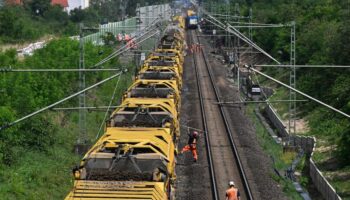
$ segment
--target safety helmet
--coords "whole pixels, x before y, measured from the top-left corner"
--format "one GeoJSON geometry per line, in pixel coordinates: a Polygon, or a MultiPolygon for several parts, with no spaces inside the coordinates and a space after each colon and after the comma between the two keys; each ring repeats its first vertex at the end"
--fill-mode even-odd
{"type": "Polygon", "coordinates": [[[229,184],[229,186],[234,186],[235,185],[234,181],[230,181],[229,184]]]}
{"type": "Polygon", "coordinates": [[[193,134],[193,136],[198,136],[198,132],[196,131],[194,131],[193,134]]]}

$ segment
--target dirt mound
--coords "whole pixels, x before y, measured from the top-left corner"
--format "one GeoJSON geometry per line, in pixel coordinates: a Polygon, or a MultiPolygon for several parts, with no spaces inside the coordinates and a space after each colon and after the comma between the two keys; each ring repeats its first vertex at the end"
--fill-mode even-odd
{"type": "Polygon", "coordinates": [[[139,173],[135,172],[115,171],[110,171],[107,169],[89,169],[88,172],[87,178],[88,180],[107,181],[152,181],[152,174],[150,173],[139,173]]]}

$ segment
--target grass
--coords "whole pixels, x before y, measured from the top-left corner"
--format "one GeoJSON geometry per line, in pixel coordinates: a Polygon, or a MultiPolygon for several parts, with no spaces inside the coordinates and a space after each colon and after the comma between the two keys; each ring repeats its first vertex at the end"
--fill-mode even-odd
{"type": "MultiPolygon", "coordinates": [[[[289,112],[289,104],[287,103],[272,103],[273,107],[277,110],[280,115],[280,116],[283,120],[287,120],[288,118],[288,114],[284,114],[289,112]]],[[[289,92],[287,89],[283,88],[279,88],[277,89],[276,89],[274,94],[269,98],[270,101],[279,100],[284,100],[289,99],[288,94],[289,96],[289,92]]]]}
{"type": "MultiPolygon", "coordinates": [[[[73,177],[71,171],[72,168],[80,163],[81,156],[76,155],[73,150],[79,134],[78,121],[78,112],[48,112],[44,114],[57,126],[58,131],[56,135],[54,144],[46,151],[23,151],[16,163],[10,167],[6,166],[0,164],[0,193],[1,199],[7,200],[18,199],[35,200],[46,199],[63,199],[73,187],[73,177]]],[[[87,92],[87,106],[96,105],[108,105],[115,87],[118,80],[116,79],[103,85],[97,89],[87,92]]],[[[88,139],[93,143],[103,119],[105,112],[87,112],[87,121],[88,139]]],[[[120,77],[115,99],[111,105],[119,105],[119,99],[127,87],[131,84],[133,71],[131,67],[127,73],[120,77]]],[[[72,101],[77,101],[77,98],[72,101]]]]}
{"type": "Polygon", "coordinates": [[[76,128],[74,124],[72,124],[66,129],[61,129],[56,136],[57,141],[47,152],[29,151],[22,153],[16,164],[10,167],[6,167],[2,166],[0,174],[2,184],[0,184],[0,194],[2,199],[34,199],[32,200],[41,199],[63,199],[71,187],[72,183],[71,167],[78,163],[79,157],[73,153],[74,137],[75,136],[74,131],[76,128]]]}
{"type": "MultiPolygon", "coordinates": [[[[287,168],[291,163],[295,157],[295,153],[291,152],[283,153],[283,149],[281,145],[276,144],[265,128],[261,123],[257,117],[254,112],[254,105],[247,105],[247,113],[252,120],[255,126],[257,137],[261,146],[266,153],[274,159],[274,166],[278,171],[283,170],[287,168]]],[[[275,174],[271,174],[271,176],[282,188],[284,193],[291,199],[302,199],[298,192],[295,189],[291,181],[284,179],[280,177],[275,174]]]]}
{"type": "Polygon", "coordinates": [[[340,181],[331,181],[331,183],[334,188],[341,197],[342,195],[342,199],[345,200],[350,200],[350,192],[349,194],[350,188],[350,181],[338,180],[340,181]]]}
{"type": "MultiPolygon", "coordinates": [[[[317,109],[309,113],[306,117],[310,124],[311,130],[305,133],[305,135],[310,136],[315,136],[317,140],[317,147],[314,153],[312,158],[323,173],[324,174],[331,172],[339,173],[344,171],[350,173],[350,168],[340,169],[342,168],[334,169],[330,171],[323,166],[326,161],[335,157],[336,146],[334,145],[338,136],[335,132],[342,132],[342,130],[337,130],[344,126],[334,127],[333,124],[339,123],[337,124],[347,123],[342,121],[337,121],[337,119],[330,119],[325,123],[319,123],[322,119],[323,115],[321,111],[317,109]],[[330,147],[332,148],[325,149],[325,147],[330,147]]],[[[340,196],[344,199],[350,199],[350,181],[342,179],[343,180],[336,180],[328,179],[330,183],[336,190],[340,196]]],[[[288,116],[288,104],[284,103],[276,103],[272,105],[276,108],[276,109],[280,116],[285,120],[288,116]]],[[[277,87],[275,94],[269,99],[271,100],[284,99],[288,98],[288,92],[285,88],[277,87]]],[[[301,176],[299,180],[303,187],[307,187],[310,182],[311,181],[309,177],[301,176]]],[[[303,169],[297,168],[298,171],[302,171],[303,169]]],[[[309,172],[305,172],[306,174],[309,172]]]]}

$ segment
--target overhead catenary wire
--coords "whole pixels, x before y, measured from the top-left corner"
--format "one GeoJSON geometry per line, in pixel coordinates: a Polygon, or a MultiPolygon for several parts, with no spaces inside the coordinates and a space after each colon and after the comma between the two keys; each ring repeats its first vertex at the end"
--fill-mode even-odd
{"type": "Polygon", "coordinates": [[[342,65],[264,65],[260,64],[258,65],[253,65],[256,67],[273,67],[290,68],[294,67],[299,68],[350,68],[350,66],[342,65]]]}
{"type": "MultiPolygon", "coordinates": [[[[119,52],[124,50],[124,49],[128,47],[128,45],[126,44],[124,45],[117,50],[113,52],[105,58],[100,61],[96,64],[93,66],[96,67],[103,64],[103,63],[108,62],[105,60],[110,60],[110,58],[114,58],[115,56],[119,55],[119,52]]],[[[140,35],[132,39],[136,40],[135,41],[139,39],[145,35],[152,31],[153,30],[149,30],[147,31],[144,33],[143,33],[140,35]]]]}
{"type": "Polygon", "coordinates": [[[36,115],[54,107],[62,103],[79,95],[102,84],[119,76],[124,72],[119,72],[114,75],[110,76],[110,77],[105,79],[86,88],[80,91],[73,94],[45,107],[38,110],[23,117],[12,122],[6,124],[0,127],[0,131],[2,131],[20,122],[36,115]]]}
{"type": "Polygon", "coordinates": [[[252,41],[250,39],[240,32],[235,28],[232,25],[228,24],[228,29],[228,30],[232,30],[230,29],[229,28],[232,28],[233,30],[233,32],[231,32],[241,39],[258,50],[259,51],[261,52],[272,60],[279,64],[282,64],[279,61],[265,51],[255,43],[252,41]]]}
{"type": "Polygon", "coordinates": [[[256,25],[251,26],[243,25],[232,25],[232,27],[237,28],[278,28],[285,27],[285,25],[271,25],[267,26],[261,25],[262,26],[256,25]]]}
{"type": "MultiPolygon", "coordinates": [[[[149,33],[155,30],[154,27],[155,25],[157,28],[159,21],[160,23],[162,16],[163,18],[163,14],[162,14],[158,16],[160,16],[160,18],[155,19],[148,25],[142,31],[139,35],[133,38],[134,41],[136,41],[141,38],[148,34],[149,33]]],[[[96,67],[103,64],[104,63],[112,59],[122,53],[131,48],[127,46],[129,45],[127,44],[126,44],[120,48],[116,51],[112,53],[108,56],[93,66],[94,67],[96,67]]],[[[146,40],[143,40],[138,42],[135,44],[139,44],[146,40]]],[[[152,36],[155,35],[154,33],[152,36]]],[[[147,40],[149,38],[148,36],[147,40]]]]}
{"type": "Polygon", "coordinates": [[[281,64],[281,63],[269,54],[266,52],[256,44],[253,42],[243,34],[231,25],[230,24],[226,24],[226,25],[209,14],[208,13],[208,12],[202,9],[202,12],[208,16],[210,18],[216,22],[213,22],[213,21],[206,19],[206,20],[215,25],[227,31],[228,32],[232,33],[248,44],[252,46],[256,49],[261,52],[272,60],[279,64],[281,64]]]}
{"type": "MultiPolygon", "coordinates": [[[[100,136],[100,132],[101,132],[104,125],[109,111],[114,99],[115,99],[115,95],[119,84],[120,78],[119,76],[117,83],[115,87],[110,101],[107,109],[106,110],[103,121],[102,122],[96,135],[95,140],[100,136]]],[[[100,65],[106,62],[107,62],[120,54],[130,49],[131,47],[126,44],[120,49],[115,52],[107,58],[101,61],[94,66],[99,65],[100,65]]],[[[152,27],[158,23],[159,19],[160,18],[155,18],[155,19],[151,24],[151,26],[146,27],[150,29],[150,30],[136,38],[134,39],[136,40],[146,35],[152,31],[154,31],[155,30],[150,27],[152,27]]],[[[158,34],[158,31],[155,31],[155,32],[140,41],[136,42],[136,45],[139,44],[148,39],[156,34],[158,34]]]]}
{"type": "Polygon", "coordinates": [[[207,19],[205,20],[213,24],[218,27],[223,29],[233,34],[249,45],[253,47],[257,50],[262,53],[268,57],[272,60],[279,64],[281,64],[279,61],[272,56],[266,52],[260,47],[253,42],[243,34],[236,29],[232,26],[228,24],[229,25],[226,25],[219,21],[213,17],[211,16],[207,16],[209,17],[215,21],[218,23],[216,23],[211,20],[207,19]]]}
{"type": "Polygon", "coordinates": [[[95,140],[98,139],[99,135],[100,137],[100,132],[101,132],[104,125],[109,111],[115,98],[116,92],[118,88],[120,80],[120,76],[119,76],[115,87],[109,103],[108,108],[107,108],[103,119],[100,126],[96,136],[95,139],[95,140]]]}
{"type": "Polygon", "coordinates": [[[122,70],[117,68],[115,69],[72,69],[74,68],[66,69],[49,69],[51,68],[43,69],[33,69],[29,67],[25,67],[29,69],[24,69],[6,68],[0,68],[0,73],[17,72],[90,72],[113,71],[119,71],[122,70]]]}
{"type": "MultiPolygon", "coordinates": [[[[226,17],[237,18],[244,19],[248,19],[249,17],[235,15],[231,15],[219,14],[215,14],[211,13],[209,14],[213,16],[226,17]]],[[[209,13],[208,11],[207,13],[209,13]]]]}
{"type": "MultiPolygon", "coordinates": [[[[120,75],[121,75],[122,72],[120,72],[91,86],[71,95],[54,103],[50,105],[40,109],[32,113],[14,121],[6,124],[0,127],[0,131],[4,130],[22,121],[40,113],[46,110],[50,109],[59,104],[70,99],[95,87],[112,79],[120,75]]],[[[133,38],[136,40],[141,38],[149,32],[154,31],[154,26],[158,24],[159,18],[156,19],[155,19],[153,24],[146,26],[148,27],[143,30],[151,29],[150,30],[146,32],[147,33],[142,35],[142,33],[139,37],[133,38]]],[[[117,55],[109,55],[112,57],[108,57],[102,61],[94,65],[93,67],[96,67],[108,61],[116,56],[117,55]]],[[[116,52],[113,52],[118,55],[130,49],[131,48],[126,46],[128,45],[124,45],[121,49],[116,52]],[[118,53],[118,51],[120,51],[120,53],[118,53]]],[[[141,43],[147,39],[158,33],[158,31],[157,31],[145,39],[142,40],[136,43],[137,44],[141,43]]],[[[159,16],[161,17],[164,15],[162,14],[159,16]]]]}
{"type": "MultiPolygon", "coordinates": [[[[130,48],[131,50],[131,46],[128,46],[127,44],[125,45],[113,53],[108,56],[104,59],[99,62],[92,67],[96,67],[101,65],[105,63],[119,55],[129,50],[130,48]]],[[[140,41],[136,42],[135,45],[137,45],[152,37],[157,34],[158,34],[158,31],[155,31],[155,32],[149,36],[148,36],[140,41]]],[[[148,33],[155,30],[150,30],[150,31],[146,33],[148,33]]],[[[142,36],[144,36],[143,34],[142,36]]]]}
{"type": "MultiPolygon", "coordinates": [[[[273,103],[288,103],[292,100],[267,100],[265,101],[242,101],[244,102],[240,101],[231,101],[215,102],[212,104],[218,104],[222,105],[227,104],[240,104],[257,103],[268,103],[266,104],[273,103]]],[[[306,102],[309,100],[295,100],[295,102],[306,102]]]]}
{"type": "Polygon", "coordinates": [[[246,68],[250,68],[250,70],[252,70],[257,73],[279,84],[305,97],[322,105],[348,118],[350,118],[350,115],[323,102],[307,94],[292,87],[270,76],[264,73],[259,71],[259,70],[252,68],[248,67],[250,66],[245,65],[246,68]]]}
{"type": "Polygon", "coordinates": [[[104,110],[108,108],[111,109],[123,107],[124,106],[87,106],[85,107],[69,107],[53,108],[50,110],[57,111],[73,111],[82,109],[89,110],[95,110],[102,109],[104,110]]]}
{"type": "Polygon", "coordinates": [[[232,24],[237,24],[252,25],[267,26],[285,26],[287,25],[281,24],[273,24],[259,23],[247,22],[237,21],[233,21],[229,23],[232,24]]]}
{"type": "MultiPolygon", "coordinates": [[[[273,81],[278,83],[287,88],[305,97],[322,105],[336,112],[345,116],[346,117],[350,118],[350,115],[339,110],[327,104],[300,91],[269,76],[253,68],[250,69],[255,73],[255,72],[273,81]]],[[[233,26],[229,24],[228,27],[234,29],[233,34],[234,34],[241,39],[246,42],[250,45],[254,45],[255,49],[258,46],[247,38],[241,33],[233,26]]],[[[229,29],[221,22],[217,20],[213,17],[209,15],[204,11],[202,12],[208,15],[208,16],[220,24],[221,25],[216,24],[209,20],[206,20],[221,28],[225,29],[229,31],[229,29]]],[[[261,49],[263,53],[271,59],[278,63],[278,66],[282,64],[270,55],[268,54],[259,47],[257,50],[261,49]]],[[[298,67],[298,65],[289,65],[291,66],[286,65],[286,67],[298,67]]],[[[325,67],[327,66],[316,65],[313,67],[325,67]]],[[[347,66],[345,66],[338,66],[338,68],[343,68],[347,66]]],[[[249,68],[251,67],[246,66],[245,67],[249,68]]],[[[302,67],[301,64],[300,67],[302,67]]]]}

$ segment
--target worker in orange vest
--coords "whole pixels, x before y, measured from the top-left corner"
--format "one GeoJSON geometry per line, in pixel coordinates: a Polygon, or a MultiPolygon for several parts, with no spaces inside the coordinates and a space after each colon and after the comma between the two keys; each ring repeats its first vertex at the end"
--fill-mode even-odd
{"type": "Polygon", "coordinates": [[[240,200],[240,194],[237,188],[235,188],[235,185],[234,181],[230,181],[229,184],[229,189],[226,190],[226,200],[240,200]]]}
{"type": "Polygon", "coordinates": [[[198,157],[197,152],[196,146],[198,137],[199,135],[197,131],[193,131],[188,134],[189,135],[188,144],[184,147],[183,148],[180,153],[181,154],[185,153],[183,152],[191,151],[193,155],[194,159],[194,162],[197,162],[198,157]]]}

